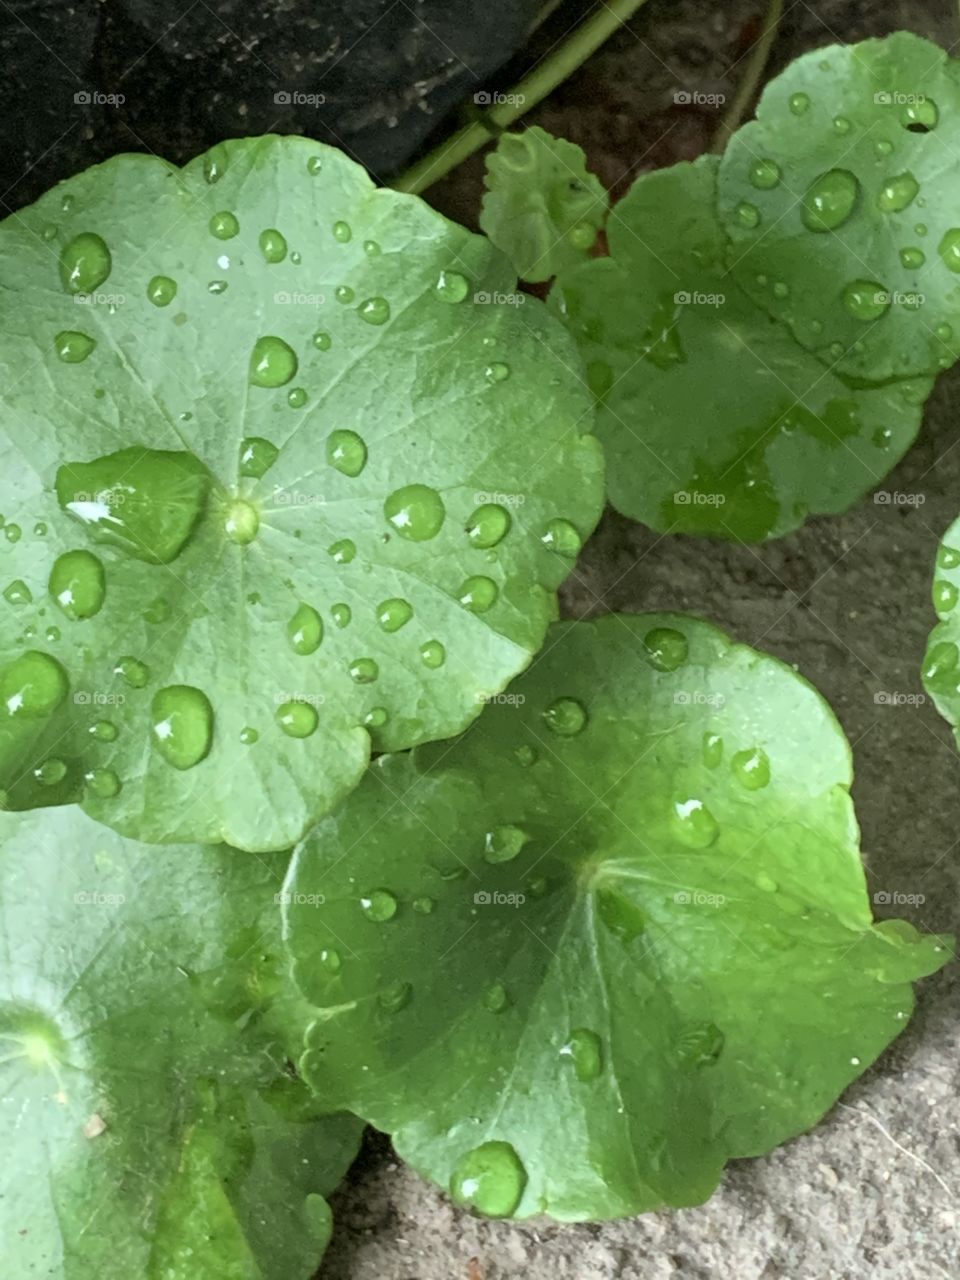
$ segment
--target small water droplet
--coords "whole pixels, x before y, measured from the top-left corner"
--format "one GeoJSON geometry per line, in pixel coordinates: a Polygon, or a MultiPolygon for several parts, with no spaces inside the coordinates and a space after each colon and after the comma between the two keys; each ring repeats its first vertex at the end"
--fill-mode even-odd
{"type": "Polygon", "coordinates": [[[925,255],[921,249],[917,247],[905,247],[900,250],[899,256],[901,263],[905,268],[912,269],[916,269],[924,265],[926,259],[925,255]]]}
{"type": "Polygon", "coordinates": [[[437,491],[423,484],[412,484],[390,493],[384,504],[384,512],[388,521],[403,537],[413,541],[426,541],[436,536],[443,524],[446,512],[442,499],[437,491]]]}
{"type": "Polygon", "coordinates": [[[484,840],[484,858],[488,863],[495,864],[511,861],[516,858],[530,838],[524,830],[516,825],[506,824],[494,828],[486,833],[484,840]]]}
{"type": "Polygon", "coordinates": [[[578,555],[582,547],[582,540],[578,531],[570,521],[562,518],[555,518],[548,521],[540,540],[546,548],[568,559],[573,559],[578,555]]]}
{"type": "Polygon", "coordinates": [[[486,613],[496,602],[499,595],[499,589],[494,581],[485,576],[478,575],[467,578],[461,585],[457,594],[458,601],[463,607],[474,613],[486,613]]]}
{"type": "Polygon", "coordinates": [[[712,769],[718,767],[722,760],[724,745],[722,737],[714,732],[707,731],[703,734],[702,745],[702,755],[705,766],[712,769]]]}
{"type": "Polygon", "coordinates": [[[544,722],[551,731],[563,737],[571,737],[581,732],[587,723],[588,716],[583,704],[573,698],[563,697],[554,701],[543,713],[544,722]]]}
{"type": "Polygon", "coordinates": [[[224,146],[220,145],[215,147],[204,156],[203,163],[203,171],[205,180],[212,185],[219,181],[227,169],[227,153],[224,146]]]}
{"type": "Polygon", "coordinates": [[[379,667],[374,659],[367,657],[356,658],[351,662],[348,669],[352,680],[357,683],[363,684],[375,682],[379,674],[379,667]]]}
{"type": "Polygon", "coordinates": [[[306,738],[316,731],[319,720],[317,710],[312,704],[301,700],[291,700],[278,705],[275,715],[278,724],[284,733],[293,738],[306,738]]]}
{"type": "Polygon", "coordinates": [[[59,359],[65,363],[72,364],[78,364],[86,360],[96,347],[96,341],[80,331],[61,331],[56,335],[55,342],[56,353],[59,359]]]}
{"type": "Polygon", "coordinates": [[[508,364],[501,362],[493,362],[484,368],[484,376],[489,382],[496,383],[504,382],[509,376],[510,370],[508,364]]]}
{"type": "Polygon", "coordinates": [[[354,301],[355,294],[352,287],[345,285],[338,285],[334,291],[334,295],[338,303],[343,305],[347,305],[354,301]]]}
{"type": "Polygon", "coordinates": [[[261,437],[247,437],[241,441],[239,466],[240,474],[249,477],[259,479],[268,471],[275,461],[279,454],[279,449],[270,441],[261,437]]]}
{"type": "Polygon", "coordinates": [[[768,190],[777,186],[781,178],[781,172],[778,164],[771,158],[761,158],[754,161],[751,165],[748,172],[748,178],[752,186],[761,190],[768,190]]]}
{"type": "Polygon", "coordinates": [[[360,898],[360,908],[367,919],[378,923],[382,923],[390,920],[397,914],[398,904],[396,897],[386,889],[378,888],[370,891],[360,898]]]}
{"type": "Polygon", "coordinates": [[[718,823],[703,801],[697,798],[674,801],[672,813],[672,826],[677,837],[687,846],[693,848],[706,848],[714,843],[719,833],[718,823]]]}
{"type": "Polygon", "coordinates": [[[156,275],[150,279],[147,288],[147,299],[157,307],[165,307],[171,303],[177,295],[178,287],[176,281],[169,277],[161,275],[156,275]]]}
{"type": "Polygon", "coordinates": [[[947,569],[952,569],[960,566],[960,550],[955,549],[947,545],[943,544],[938,549],[936,561],[938,566],[947,569]]]}
{"type": "Polygon", "coordinates": [[[810,105],[810,98],[805,92],[798,92],[791,95],[788,103],[791,113],[798,116],[806,113],[810,105]]]}
{"type": "Polygon", "coordinates": [[[118,730],[115,724],[109,721],[99,721],[90,726],[89,732],[96,740],[104,742],[112,742],[116,740],[118,736],[118,730]]]}
{"type": "Polygon", "coordinates": [[[364,440],[354,431],[342,429],[333,431],[327,439],[326,448],[326,457],[329,464],[346,476],[354,478],[362,472],[367,462],[367,449],[364,440]]]}
{"type": "Polygon", "coordinates": [[[488,1012],[495,1013],[500,1013],[509,1007],[510,999],[505,986],[501,983],[497,982],[487,989],[483,997],[483,1005],[488,1012]]]}
{"type": "Polygon", "coordinates": [[[602,1043],[597,1033],[585,1028],[576,1028],[570,1032],[567,1041],[560,1049],[560,1056],[571,1063],[578,1080],[585,1082],[598,1078],[602,1069],[603,1061],[602,1043]]]}
{"type": "Polygon", "coordinates": [[[328,553],[337,564],[347,564],[352,562],[356,556],[357,550],[355,543],[349,539],[344,539],[336,542],[328,548],[328,553]]]}
{"type": "Polygon", "coordinates": [[[295,352],[283,339],[273,335],[264,335],[257,340],[252,351],[249,364],[249,380],[254,385],[266,388],[276,388],[291,381],[298,369],[298,361],[295,352]]]}
{"type": "Polygon", "coordinates": [[[239,545],[246,545],[253,541],[259,530],[259,516],[256,506],[244,499],[236,498],[229,503],[225,511],[223,527],[226,538],[239,545]]]}
{"type": "Polygon", "coordinates": [[[513,1146],[504,1141],[491,1141],[482,1144],[458,1158],[451,1177],[450,1188],[452,1199],[463,1207],[471,1208],[487,1217],[504,1218],[511,1216],[519,1205],[527,1180],[526,1171],[513,1146]]]}
{"type": "Polygon", "coordinates": [[[936,580],[933,585],[933,604],[938,613],[947,613],[954,609],[958,600],[958,588],[952,583],[946,580],[936,580]]]}
{"type": "Polygon", "coordinates": [[[363,241],[363,252],[369,256],[377,256],[382,252],[380,244],[377,241],[370,239],[363,241]]]}
{"type": "Polygon", "coordinates": [[[420,654],[423,664],[430,669],[437,669],[445,663],[445,647],[437,640],[429,640],[420,647],[420,654]]]}
{"type": "Polygon", "coordinates": [[[342,603],[335,603],[331,608],[331,615],[335,624],[339,629],[343,629],[350,624],[352,617],[352,611],[349,605],[341,602],[342,603]]]}
{"type": "Polygon", "coordinates": [[[105,242],[97,233],[83,232],[72,238],[62,249],[59,260],[59,270],[62,286],[68,293],[77,294],[89,293],[97,289],[108,277],[112,268],[111,255],[105,242]]]}
{"type": "Polygon", "coordinates": [[[644,636],[644,646],[648,663],[660,672],[670,672],[675,670],[687,661],[689,648],[687,638],[674,628],[662,627],[653,629],[644,636]]]}
{"type": "Polygon", "coordinates": [[[382,602],[377,609],[377,619],[382,629],[391,634],[401,629],[413,617],[413,610],[409,602],[402,598],[392,598],[382,602]]]}
{"type": "Polygon", "coordinates": [[[340,954],[336,949],[330,948],[323,948],[320,953],[320,961],[324,968],[329,972],[335,974],[340,972],[342,966],[342,962],[340,954]]]}
{"type": "Polygon", "coordinates": [[[204,693],[195,687],[184,685],[172,685],[158,690],[151,702],[151,725],[155,746],[166,761],[179,771],[192,768],[206,757],[212,744],[214,715],[212,706],[204,693]]]}
{"type": "Polygon", "coordinates": [[[121,677],[128,686],[139,689],[145,687],[149,679],[149,670],[145,663],[130,655],[125,655],[118,660],[113,669],[113,674],[121,677]]]}
{"type": "Polygon", "coordinates": [[[364,717],[364,725],[369,728],[378,729],[383,728],[387,723],[389,719],[389,714],[386,708],[382,707],[374,707],[364,717]]]}
{"type": "Polygon", "coordinates": [[[468,519],[466,526],[467,536],[472,545],[483,550],[494,547],[505,537],[511,526],[511,516],[505,508],[497,504],[483,504],[475,509],[468,519]]]}
{"type": "Polygon", "coordinates": [[[826,172],[813,181],[802,199],[801,218],[805,228],[814,232],[825,232],[841,226],[851,215],[858,201],[860,187],[855,175],[844,169],[834,169],[826,172]]]}
{"type": "Polygon", "coordinates": [[[748,790],[757,790],[766,787],[770,780],[770,767],[769,758],[759,746],[736,752],[731,759],[731,768],[738,781],[748,790]]]}
{"type": "Polygon", "coordinates": [[[67,765],[63,760],[56,758],[50,758],[33,770],[33,776],[40,785],[45,787],[58,785],[64,779],[67,773],[67,765]]]}
{"type": "Polygon", "coordinates": [[[424,915],[432,914],[436,907],[436,903],[434,899],[428,896],[422,896],[415,898],[412,904],[414,910],[417,914],[424,915]]]}
{"type": "Polygon", "coordinates": [[[85,773],[84,778],[88,791],[98,798],[105,799],[114,798],[121,791],[121,783],[119,777],[113,770],[105,768],[95,768],[85,773]]]}
{"type": "Polygon", "coordinates": [[[760,213],[757,207],[750,202],[742,201],[737,206],[735,211],[738,223],[748,229],[755,229],[760,223],[760,213]]]}
{"type": "Polygon", "coordinates": [[[887,179],[883,184],[876,198],[876,203],[879,210],[883,212],[899,212],[905,209],[912,203],[919,191],[919,184],[916,179],[911,173],[906,172],[887,179]]]}
{"type": "Polygon", "coordinates": [[[842,292],[842,302],[848,313],[856,319],[866,322],[875,320],[882,316],[890,307],[890,295],[883,285],[877,282],[858,279],[846,285],[842,292]]]}
{"type": "Polygon", "coordinates": [[[246,726],[240,731],[239,738],[242,745],[254,745],[259,739],[259,733],[253,726],[246,726]]]}
{"type": "Polygon", "coordinates": [[[323,163],[321,155],[314,155],[309,158],[307,162],[307,171],[314,176],[318,175],[322,171],[323,163]]]}
{"type": "Polygon", "coordinates": [[[90,552],[83,550],[75,550],[65,553],[57,558],[52,568],[49,580],[50,594],[66,616],[72,620],[85,620],[97,614],[104,603],[106,591],[104,568],[100,560],[90,552]]]}
{"type": "Polygon", "coordinates": [[[16,543],[20,540],[22,533],[20,526],[15,523],[10,523],[5,526],[4,531],[4,535],[7,541],[11,543],[16,543]]]}
{"type": "Polygon", "coordinates": [[[912,132],[925,133],[935,128],[939,118],[938,108],[931,98],[925,96],[915,102],[908,103],[902,106],[899,117],[901,125],[906,129],[912,132]]]}
{"type": "Polygon", "coordinates": [[[303,407],[308,402],[308,393],[303,387],[297,387],[290,390],[287,394],[287,401],[291,408],[298,409],[303,407]]]}
{"type": "Polygon", "coordinates": [[[14,606],[20,606],[32,603],[33,597],[29,588],[25,582],[19,579],[10,582],[3,591],[3,597],[10,604],[14,606]]]}
{"type": "Polygon", "coordinates": [[[233,238],[239,233],[239,221],[231,211],[219,211],[212,216],[208,224],[210,232],[214,237],[220,240],[225,240],[233,238]]]}
{"type": "Polygon", "coordinates": [[[852,124],[848,118],[841,116],[836,116],[833,121],[833,129],[839,134],[845,134],[849,133],[852,124]]]}
{"type": "Polygon", "coordinates": [[[460,303],[466,298],[469,291],[469,283],[466,277],[457,272],[443,270],[440,274],[435,285],[435,291],[438,297],[444,301],[453,304],[460,303]]]}
{"type": "Polygon", "coordinates": [[[759,871],[755,878],[755,884],[763,892],[773,893],[779,891],[779,883],[764,871],[759,871]]]}
{"type": "Polygon", "coordinates": [[[391,313],[390,305],[384,297],[376,296],[365,300],[357,308],[357,314],[367,323],[374,326],[381,326],[389,320],[391,313]]]}
{"type": "Polygon", "coordinates": [[[319,613],[310,605],[301,603],[287,624],[287,635],[291,646],[295,653],[302,655],[313,654],[319,647],[323,638],[323,623],[319,613]]]}
{"type": "Polygon", "coordinates": [[[264,229],[260,234],[258,241],[260,250],[264,258],[268,263],[275,264],[284,260],[289,250],[285,238],[280,231],[274,228],[264,229]]]}
{"type": "Polygon", "coordinates": [[[312,341],[315,348],[321,351],[328,351],[332,345],[332,340],[330,334],[324,331],[317,331],[313,336],[312,341]]]}
{"type": "Polygon", "coordinates": [[[350,226],[347,222],[341,220],[335,222],[332,227],[332,233],[335,240],[340,243],[348,243],[352,238],[352,230],[350,226]]]}

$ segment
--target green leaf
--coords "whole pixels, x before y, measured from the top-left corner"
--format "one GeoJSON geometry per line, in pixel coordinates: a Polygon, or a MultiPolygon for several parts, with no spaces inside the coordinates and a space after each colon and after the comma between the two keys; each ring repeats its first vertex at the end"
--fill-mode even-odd
{"type": "Polygon", "coordinates": [[[960,107],[960,66],[937,46],[905,31],[882,39],[815,50],[796,60],[765,88],[755,119],[735,133],[722,159],[719,182],[719,214],[732,242],[729,261],[732,276],[763,308],[790,326],[799,341],[834,369],[872,381],[934,373],[952,364],[960,353],[960,165],[956,159],[960,107]]]}
{"type": "Polygon", "coordinates": [[[284,916],[298,985],[323,1011],[309,1032],[301,1069],[312,1085],[392,1134],[400,1155],[482,1212],[579,1220],[701,1202],[712,1192],[727,1159],[762,1153],[811,1126],[904,1027],[912,1006],[910,981],[941,967],[948,945],[897,920],[873,925],[850,798],[850,749],[830,709],[811,686],[780,662],[731,641],[708,623],[675,615],[611,615],[591,623],[557,623],[539,660],[457,743],[381,759],[337,814],[325,819],[296,852],[287,885],[289,895],[323,893],[326,905],[310,909],[291,897],[284,916]],[[343,957],[335,972],[326,959],[333,948],[343,957]]]}
{"type": "Polygon", "coordinates": [[[932,383],[922,379],[860,390],[821,364],[740,290],[725,265],[726,240],[714,214],[716,158],[706,156],[692,165],[682,164],[642,176],[612,212],[607,231],[612,258],[592,261],[560,275],[550,299],[579,343],[598,402],[597,431],[608,455],[608,498],[619,511],[660,531],[697,533],[753,541],[786,534],[811,515],[841,512],[881,480],[913,442],[932,383]]]}
{"type": "Polygon", "coordinates": [[[960,518],[949,527],[938,549],[931,598],[940,621],[931,634],[922,669],[923,683],[941,715],[953,726],[956,737],[960,721],[960,612],[957,607],[960,596],[960,518]]]}
{"type": "Polygon", "coordinates": [[[537,126],[520,133],[504,133],[495,150],[486,157],[485,191],[479,225],[492,241],[509,256],[520,278],[533,282],[543,281],[586,258],[607,215],[610,197],[597,177],[587,171],[585,154],[578,145],[556,138],[537,126]]]}
{"type": "Polygon", "coordinates": [[[0,859],[0,1092],[5,1098],[0,1135],[6,1158],[0,1188],[0,1229],[8,1274],[78,1279],[144,1276],[145,1280],[289,1280],[312,1275],[331,1233],[326,1201],[358,1149],[360,1123],[348,1116],[321,1116],[320,1103],[293,1074],[289,1058],[301,1043],[308,1009],[290,985],[277,928],[284,855],[248,855],[224,847],[144,846],[125,839],[70,806],[4,818],[4,841],[0,859]]]}
{"type": "Polygon", "coordinates": [[[80,800],[89,813],[134,839],[218,842],[254,849],[287,847],[358,782],[372,749],[394,750],[459,732],[536,652],[556,611],[555,592],[602,506],[601,459],[571,341],[535,299],[520,308],[479,305],[473,295],[515,289],[514,277],[487,241],[448,222],[415,197],[379,189],[344,155],[299,137],[228,141],[179,171],[151,156],[124,155],[74,178],[0,226],[0,387],[0,512],[5,520],[0,583],[0,783],[13,810],[80,800]],[[574,533],[560,549],[551,531],[559,520],[574,533]]]}

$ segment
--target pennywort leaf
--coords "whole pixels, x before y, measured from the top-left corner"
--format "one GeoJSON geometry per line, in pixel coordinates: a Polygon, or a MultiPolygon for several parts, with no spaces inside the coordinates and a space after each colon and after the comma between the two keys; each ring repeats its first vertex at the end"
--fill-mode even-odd
{"type": "Polygon", "coordinates": [[[705,1200],[728,1159],[762,1153],[810,1126],[903,1028],[912,1008],[911,981],[943,965],[948,945],[899,921],[873,923],[858,848],[848,745],[826,702],[792,670],[690,617],[650,614],[555,625],[539,662],[455,744],[381,759],[340,811],[323,821],[296,852],[287,886],[286,933],[299,986],[322,1010],[308,1035],[302,1070],[315,1087],[392,1133],[399,1153],[464,1203],[491,1215],[592,1219],[705,1200]],[[299,906],[295,895],[323,893],[322,907],[299,906]]]}
{"type": "Polygon", "coordinates": [[[543,281],[586,258],[607,215],[610,198],[597,177],[587,171],[585,154],[578,145],[555,137],[536,125],[519,133],[505,133],[486,161],[486,187],[479,224],[495,245],[506,252],[521,278],[532,282],[543,281]]]}
{"type": "Polygon", "coordinates": [[[361,1126],[351,1117],[329,1115],[291,1070],[308,1010],[292,988],[277,928],[284,856],[244,854],[224,847],[138,845],[101,826],[72,806],[5,816],[0,872],[3,944],[0,962],[0,1088],[6,1101],[0,1120],[5,1157],[0,1202],[0,1228],[8,1272],[80,1280],[93,1276],[142,1276],[152,1280],[291,1280],[312,1275],[330,1235],[329,1195],[356,1153],[361,1126]]]}
{"type": "Polygon", "coordinates": [[[89,812],[127,835],[155,841],[222,840],[250,849],[286,847],[358,781],[372,748],[390,751],[458,732],[537,650],[556,608],[554,593],[602,508],[601,461],[571,342],[535,299],[522,308],[483,303],[516,287],[506,263],[487,241],[449,223],[416,198],[380,189],[347,157],[303,138],[268,138],[225,143],[180,171],[150,156],[122,156],[65,183],[0,228],[2,594],[0,605],[0,783],[13,810],[80,800],[89,812]]]}
{"type": "Polygon", "coordinates": [[[719,215],[731,240],[730,273],[758,304],[789,326],[799,341],[834,369],[869,380],[934,374],[953,363],[960,352],[960,217],[957,213],[960,173],[952,141],[960,114],[960,65],[939,47],[906,31],[882,39],[815,50],[797,59],[766,87],[755,120],[735,133],[722,159],[719,182],[719,215]]]}
{"type": "Polygon", "coordinates": [[[739,287],[737,273],[726,269],[727,240],[715,214],[715,156],[642,175],[612,212],[607,231],[611,254],[560,274],[550,300],[578,341],[598,403],[597,431],[607,451],[609,500],[619,511],[660,531],[689,532],[752,541],[783,535],[812,515],[842,511],[879,482],[914,441],[931,381],[921,377],[882,387],[859,388],[822,364],[739,287]]]}

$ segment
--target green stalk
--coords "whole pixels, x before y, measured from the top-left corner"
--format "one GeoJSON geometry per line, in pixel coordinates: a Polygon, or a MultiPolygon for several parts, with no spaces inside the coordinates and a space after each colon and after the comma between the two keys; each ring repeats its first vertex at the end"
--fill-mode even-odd
{"type": "Polygon", "coordinates": [[[538,103],[574,72],[625,22],[641,7],[645,0],[607,0],[556,49],[515,86],[507,96],[513,101],[500,103],[487,109],[480,118],[469,123],[395,179],[390,185],[397,190],[415,193],[421,192],[460,164],[538,103]]]}
{"type": "Polygon", "coordinates": [[[730,138],[739,126],[749,104],[755,94],[768,60],[783,12],[783,0],[770,0],[762,31],[752,50],[745,73],[739,84],[733,99],[718,128],[711,147],[712,152],[722,153],[730,138]]]}

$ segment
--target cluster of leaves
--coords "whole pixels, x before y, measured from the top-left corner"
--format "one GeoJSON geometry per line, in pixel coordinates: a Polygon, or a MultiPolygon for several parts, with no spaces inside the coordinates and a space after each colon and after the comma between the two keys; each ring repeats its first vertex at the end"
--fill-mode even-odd
{"type": "MultiPolygon", "coordinates": [[[[776,81],[726,157],[645,177],[609,215],[610,259],[589,259],[608,201],[573,149],[536,130],[500,143],[482,218],[528,280],[558,275],[551,308],[518,296],[507,258],[412,197],[378,189],[342,154],[297,137],[226,143],[182,169],[130,155],[78,176],[0,227],[0,508],[7,576],[0,644],[1,887],[0,1069],[10,1150],[0,1218],[15,1273],[277,1280],[309,1275],[330,1236],[328,1195],[356,1150],[361,1119],[392,1133],[405,1158],[485,1215],[597,1218],[704,1200],[730,1158],[764,1152],[811,1124],[907,1023],[914,980],[943,965],[949,945],[900,921],[872,922],[850,796],[850,748],[825,701],[792,670],[690,617],[613,615],[592,623],[556,623],[556,593],[603,508],[603,463],[575,345],[583,348],[611,466],[611,501],[658,525],[669,485],[617,438],[616,423],[692,485],[714,476],[736,535],[763,537],[850,502],[911,438],[936,360],[906,324],[901,365],[867,329],[835,360],[848,320],[824,313],[824,345],[746,280],[755,266],[732,261],[743,150],[786,92],[808,125],[787,139],[791,173],[821,162],[807,59],[776,81]],[[767,370],[753,404],[721,396],[716,424],[689,442],[692,413],[733,353],[767,370]],[[723,291],[726,326],[697,302],[668,299],[723,291]],[[858,466],[825,467],[841,445],[858,466]],[[749,455],[727,483],[734,450],[749,455]]],[[[863,52],[872,76],[906,84],[913,44],[863,52]]],[[[844,95],[842,53],[831,52],[821,93],[844,95]]],[[[757,219],[787,219],[765,177],[757,219]]]]}

